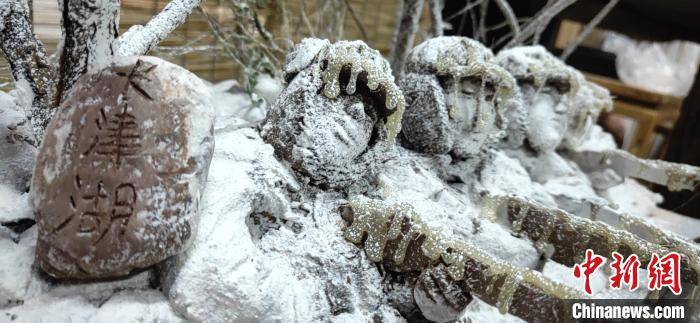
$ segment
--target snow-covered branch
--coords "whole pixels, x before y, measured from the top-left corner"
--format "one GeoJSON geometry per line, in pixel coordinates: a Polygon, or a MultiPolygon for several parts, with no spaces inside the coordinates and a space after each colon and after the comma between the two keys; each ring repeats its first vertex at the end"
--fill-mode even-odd
{"type": "Polygon", "coordinates": [[[429,7],[430,11],[431,23],[429,33],[432,37],[438,37],[443,35],[444,23],[442,14],[443,4],[443,0],[428,0],[429,7]]]}
{"type": "Polygon", "coordinates": [[[496,3],[506,19],[513,33],[513,37],[515,38],[519,37],[520,31],[520,27],[517,18],[512,9],[506,0],[495,0],[496,3]]]}
{"type": "Polygon", "coordinates": [[[586,25],[582,31],[572,43],[567,46],[560,57],[564,62],[571,54],[588,36],[595,28],[610,12],[616,5],[620,0],[610,0],[602,10],[586,25]]]}
{"type": "Polygon", "coordinates": [[[58,98],[62,100],[68,93],[70,89],[80,76],[103,65],[114,53],[113,42],[118,32],[119,16],[119,0],[66,0],[58,2],[62,14],[63,48],[61,54],[59,69],[59,81],[57,89],[58,98]]]}
{"type": "Polygon", "coordinates": [[[28,116],[31,120],[36,136],[40,139],[52,113],[54,89],[53,72],[42,44],[33,33],[26,3],[20,0],[0,1],[0,48],[8,61],[14,78],[18,85],[28,85],[33,94],[31,111],[28,111],[28,116]]]}
{"type": "Polygon", "coordinates": [[[543,30],[556,15],[577,1],[575,0],[557,0],[557,1],[546,7],[541,11],[524,27],[519,35],[512,38],[505,47],[508,48],[519,45],[539,31],[543,30]]]}
{"type": "Polygon", "coordinates": [[[396,25],[394,36],[391,48],[390,57],[391,67],[396,79],[399,79],[402,72],[404,62],[409,51],[413,46],[414,35],[418,28],[418,24],[423,4],[423,0],[404,0],[399,18],[396,25]]]}
{"type": "Polygon", "coordinates": [[[145,54],[165,38],[185,21],[192,11],[195,8],[201,4],[201,0],[173,0],[157,15],[150,20],[145,26],[137,25],[133,26],[118,38],[116,55],[123,56],[141,55],[145,54]]]}

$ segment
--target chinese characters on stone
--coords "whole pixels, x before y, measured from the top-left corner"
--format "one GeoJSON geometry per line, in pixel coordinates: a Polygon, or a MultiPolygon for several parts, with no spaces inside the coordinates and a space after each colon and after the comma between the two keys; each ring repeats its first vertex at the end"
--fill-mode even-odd
{"type": "MultiPolygon", "coordinates": [[[[119,224],[118,234],[123,235],[132,215],[137,198],[137,190],[133,183],[121,182],[113,187],[106,187],[103,180],[87,183],[79,175],[75,175],[75,184],[76,196],[70,196],[71,206],[76,209],[79,222],[78,232],[92,235],[96,244],[101,240],[115,223],[119,224]]],[[[107,158],[107,169],[119,169],[123,166],[125,159],[137,156],[141,145],[141,136],[136,119],[129,111],[129,105],[125,102],[120,110],[109,117],[104,108],[100,110],[100,117],[95,120],[99,133],[92,141],[88,149],[82,153],[86,156],[93,154],[102,158],[107,158]]]]}

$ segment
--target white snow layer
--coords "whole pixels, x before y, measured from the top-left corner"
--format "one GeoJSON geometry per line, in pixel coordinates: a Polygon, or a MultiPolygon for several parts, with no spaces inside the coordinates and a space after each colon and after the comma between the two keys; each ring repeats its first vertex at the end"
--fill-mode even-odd
{"type": "Polygon", "coordinates": [[[300,191],[294,177],[274,157],[272,147],[264,143],[254,129],[241,129],[219,135],[207,186],[196,240],[190,250],[170,263],[164,277],[166,290],[174,308],[188,319],[195,321],[314,321],[334,318],[353,321],[358,319],[367,320],[375,315],[398,320],[398,314],[382,305],[381,276],[361,250],[342,238],[341,229],[344,225],[336,211],[340,205],[338,196],[321,193],[311,202],[301,195],[299,201],[290,201],[285,191],[300,191]]]}
{"type": "Polygon", "coordinates": [[[37,151],[31,124],[26,117],[25,112],[31,102],[24,102],[20,97],[25,95],[21,87],[9,93],[0,92],[0,183],[8,185],[18,191],[24,191],[28,188],[29,182],[37,151]]]}
{"type": "MultiPolygon", "coordinates": [[[[234,82],[223,82],[210,87],[216,98],[216,146],[204,195],[197,235],[190,250],[164,264],[160,275],[164,292],[152,288],[155,268],[121,280],[87,283],[51,282],[33,266],[36,226],[18,235],[0,233],[0,321],[29,322],[70,321],[74,322],[183,321],[317,321],[352,322],[380,319],[384,323],[405,321],[390,304],[397,291],[388,297],[382,275],[361,249],[341,238],[344,224],[337,211],[344,201],[340,194],[317,191],[298,183],[288,167],[274,157],[272,147],[262,141],[257,131],[248,127],[259,122],[265,114],[265,106],[254,106],[246,94],[236,91],[234,82]]],[[[534,183],[518,161],[496,150],[482,170],[479,182],[448,185],[432,170],[438,161],[398,147],[398,158],[387,165],[379,176],[379,190],[372,194],[390,201],[410,202],[428,225],[442,227],[500,258],[525,267],[533,267],[540,257],[530,241],[513,237],[505,228],[478,217],[479,202],[474,196],[481,191],[528,196],[548,205],[556,205],[551,195],[566,186],[567,176],[542,184],[534,183]]],[[[32,217],[25,195],[0,181],[0,222],[32,217]]],[[[498,322],[519,322],[519,318],[499,314],[497,309],[475,298],[465,311],[462,320],[498,322]]],[[[629,201],[657,201],[646,193],[632,194],[625,200],[630,183],[607,191],[609,198],[626,210],[641,215],[647,213],[651,205],[635,205],[629,201]]],[[[580,283],[571,279],[570,268],[548,262],[544,271],[547,276],[580,287],[580,283]]],[[[275,83],[264,80],[258,94],[269,102],[279,91],[275,83]]],[[[603,291],[598,281],[593,289],[603,291]]]]}

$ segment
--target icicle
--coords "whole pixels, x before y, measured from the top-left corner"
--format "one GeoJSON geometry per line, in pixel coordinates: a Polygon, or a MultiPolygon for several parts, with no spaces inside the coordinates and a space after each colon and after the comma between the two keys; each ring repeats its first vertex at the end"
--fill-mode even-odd
{"type": "Polygon", "coordinates": [[[482,78],[480,84],[479,90],[477,94],[477,104],[476,108],[475,115],[477,119],[475,132],[483,132],[484,128],[487,126],[485,118],[486,118],[486,114],[484,106],[484,99],[486,91],[486,82],[485,78],[482,78]]]}
{"type": "Polygon", "coordinates": [[[357,80],[359,74],[362,70],[360,66],[354,65],[351,68],[351,73],[349,81],[347,86],[346,87],[346,92],[350,95],[354,94],[356,90],[356,86],[357,80]]]}
{"type": "Polygon", "coordinates": [[[666,185],[670,191],[680,191],[687,187],[693,187],[698,181],[700,177],[700,174],[690,174],[678,165],[673,165],[666,170],[666,175],[668,179],[666,185]],[[671,167],[676,166],[678,167],[671,167]]]}
{"type": "Polygon", "coordinates": [[[535,248],[543,255],[546,251],[547,247],[549,244],[549,238],[551,234],[554,229],[554,225],[552,221],[548,221],[545,225],[541,238],[537,241],[535,243],[535,248]]]}
{"type": "MultiPolygon", "coordinates": [[[[409,242],[421,235],[426,236],[421,248],[424,256],[435,261],[441,259],[447,266],[448,273],[453,280],[465,280],[465,265],[467,260],[471,259],[487,267],[488,275],[494,276],[494,280],[501,275],[513,276],[515,280],[512,284],[517,285],[524,282],[541,290],[545,293],[561,299],[583,298],[584,296],[561,284],[551,281],[540,274],[531,270],[521,270],[508,263],[493,257],[465,242],[446,237],[442,234],[424,225],[409,205],[405,204],[389,206],[378,200],[372,200],[365,197],[352,198],[350,204],[355,214],[354,220],[350,227],[346,228],[345,235],[346,239],[356,243],[360,243],[364,234],[367,233],[364,249],[371,261],[381,261],[388,237],[396,217],[400,217],[409,221],[412,226],[408,234],[404,235],[395,254],[400,254],[401,261],[405,261],[405,249],[409,242]]],[[[505,284],[501,289],[503,304],[507,308],[513,293],[504,290],[505,284]]]]}
{"type": "Polygon", "coordinates": [[[349,94],[355,94],[357,87],[357,79],[360,73],[366,73],[367,81],[367,87],[372,91],[377,91],[381,85],[386,98],[385,103],[386,110],[391,111],[387,118],[385,125],[387,134],[385,145],[387,149],[394,146],[396,136],[400,130],[402,117],[405,107],[405,102],[402,92],[394,82],[394,78],[389,65],[382,57],[378,51],[369,47],[361,41],[340,41],[324,49],[318,61],[325,61],[327,66],[321,73],[322,80],[324,85],[323,94],[330,99],[336,99],[341,91],[339,81],[340,75],[344,67],[350,68],[350,78],[345,90],[349,94]]]}
{"type": "Polygon", "coordinates": [[[404,235],[398,245],[394,255],[394,261],[398,264],[402,264],[405,259],[405,257],[409,243],[413,240],[417,239],[420,234],[418,229],[416,226],[412,226],[407,234],[404,235]]]}
{"type": "MultiPolygon", "coordinates": [[[[546,214],[545,222],[525,233],[532,239],[538,238],[535,244],[537,250],[544,253],[548,244],[552,243],[550,239],[556,223],[560,223],[570,226],[573,230],[580,231],[595,237],[602,243],[606,244],[605,249],[610,250],[618,250],[623,246],[639,256],[641,261],[649,261],[652,253],[663,254],[673,251],[680,253],[688,260],[688,264],[683,264],[684,271],[688,269],[693,272],[693,276],[684,275],[682,280],[692,283],[700,283],[700,248],[685,240],[663,231],[651,225],[640,219],[624,214],[620,215],[618,227],[622,226],[623,230],[615,229],[604,223],[570,215],[562,210],[548,208],[517,197],[508,197],[508,205],[518,205],[521,209],[511,222],[514,232],[523,232],[522,225],[518,223],[523,215],[524,209],[528,208],[527,213],[537,209],[537,214],[546,214]],[[638,229],[652,236],[647,240],[642,239],[629,232],[634,230],[631,226],[638,226],[638,229]]],[[[484,213],[484,209],[494,208],[488,204],[500,197],[490,197],[485,200],[482,210],[482,214],[487,213],[496,213],[500,206],[496,207],[496,211],[490,210],[484,213]]],[[[584,251],[579,249],[573,261],[578,262],[583,261],[584,251]]]]}
{"type": "Polygon", "coordinates": [[[483,200],[480,212],[480,217],[484,219],[488,220],[492,222],[496,222],[498,217],[498,212],[499,210],[506,200],[503,196],[486,196],[483,200]]]}
{"type": "Polygon", "coordinates": [[[667,233],[655,226],[639,218],[623,213],[620,217],[620,223],[622,228],[628,231],[632,231],[632,226],[638,226],[646,232],[651,235],[650,240],[654,243],[664,246],[670,250],[674,251],[686,256],[688,259],[690,268],[694,270],[696,274],[696,280],[700,285],[700,249],[694,244],[680,237],[675,236],[673,233],[667,233]]]}
{"type": "Polygon", "coordinates": [[[500,289],[497,300],[496,305],[502,315],[507,313],[511,303],[512,303],[513,295],[523,279],[522,275],[518,270],[515,273],[507,275],[505,280],[503,284],[500,289]]]}
{"type": "Polygon", "coordinates": [[[528,214],[529,209],[529,205],[521,205],[518,213],[515,218],[515,219],[512,223],[513,232],[516,233],[520,233],[522,230],[522,223],[528,214]]]}
{"type": "Polygon", "coordinates": [[[347,93],[354,93],[356,88],[356,81],[359,73],[366,72],[367,76],[367,85],[369,89],[373,91],[378,89],[380,85],[385,89],[387,98],[386,105],[387,110],[394,110],[404,101],[401,93],[394,81],[394,79],[389,66],[378,51],[370,48],[362,42],[358,41],[351,42],[345,41],[340,41],[330,46],[323,54],[320,59],[327,62],[328,65],[322,73],[322,78],[326,88],[323,94],[332,99],[336,98],[340,91],[338,83],[342,68],[348,66],[351,70],[350,82],[346,88],[347,93]]]}
{"type": "Polygon", "coordinates": [[[590,206],[590,219],[593,221],[597,221],[597,216],[599,211],[601,207],[599,204],[595,203],[591,203],[590,206]]]}
{"type": "Polygon", "coordinates": [[[648,293],[647,298],[653,300],[658,300],[659,298],[660,290],[653,290],[648,293]]]}
{"type": "Polygon", "coordinates": [[[388,240],[387,233],[389,229],[387,224],[390,213],[384,211],[377,201],[364,199],[360,200],[351,200],[350,204],[354,213],[354,217],[352,225],[345,230],[345,238],[355,243],[361,243],[365,232],[367,236],[365,243],[365,251],[369,259],[376,262],[381,261],[385,245],[388,240]]]}

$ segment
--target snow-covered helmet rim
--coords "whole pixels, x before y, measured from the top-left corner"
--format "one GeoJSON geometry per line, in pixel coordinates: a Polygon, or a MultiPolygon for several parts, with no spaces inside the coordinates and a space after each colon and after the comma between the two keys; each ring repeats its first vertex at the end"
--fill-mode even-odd
{"type": "Polygon", "coordinates": [[[528,83],[533,85],[538,88],[545,86],[551,86],[557,89],[561,94],[567,94],[571,99],[577,93],[581,85],[585,81],[581,73],[567,65],[549,52],[542,46],[537,45],[535,46],[525,46],[512,48],[500,51],[494,60],[517,80],[518,84],[528,83]]]}
{"type": "Polygon", "coordinates": [[[487,147],[499,141],[506,133],[510,119],[508,113],[512,104],[520,102],[515,80],[501,67],[494,63],[494,57],[490,50],[474,40],[464,37],[445,36],[430,39],[420,44],[410,51],[407,57],[406,69],[401,81],[401,85],[407,100],[411,105],[407,110],[403,123],[410,135],[404,135],[405,142],[413,149],[424,152],[444,154],[451,150],[455,141],[460,135],[450,134],[446,121],[451,120],[449,98],[453,95],[461,91],[462,81],[467,80],[476,85],[481,84],[481,88],[474,93],[477,103],[475,114],[484,115],[479,105],[489,102],[493,105],[495,118],[487,124],[480,117],[474,127],[469,131],[469,135],[481,147],[487,147]],[[431,126],[428,119],[436,122],[431,126]]]}
{"type": "Polygon", "coordinates": [[[417,46],[409,52],[406,63],[406,73],[429,74],[452,77],[458,79],[469,77],[479,77],[499,91],[503,95],[507,95],[515,85],[515,79],[504,69],[493,62],[494,56],[489,49],[477,41],[466,37],[452,36],[442,36],[427,40],[417,46]]]}
{"type": "Polygon", "coordinates": [[[349,41],[339,41],[332,44],[327,39],[305,38],[301,43],[297,44],[292,52],[288,54],[284,70],[284,78],[288,82],[301,71],[308,68],[319,68],[319,72],[323,82],[323,86],[320,90],[328,99],[335,99],[342,93],[350,95],[361,92],[372,97],[374,101],[380,103],[378,113],[385,119],[384,123],[387,133],[386,144],[387,148],[393,146],[396,136],[400,130],[400,122],[403,114],[405,103],[403,94],[394,81],[390,66],[377,50],[372,48],[361,40],[349,41]]]}
{"type": "Polygon", "coordinates": [[[600,114],[604,111],[608,111],[612,110],[613,100],[608,90],[590,81],[584,81],[579,90],[574,98],[573,107],[569,113],[569,125],[564,140],[564,144],[570,147],[574,147],[579,145],[589,131],[591,127],[597,120],[600,114]]]}

